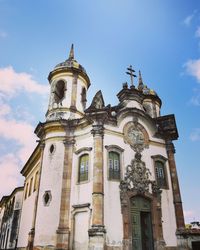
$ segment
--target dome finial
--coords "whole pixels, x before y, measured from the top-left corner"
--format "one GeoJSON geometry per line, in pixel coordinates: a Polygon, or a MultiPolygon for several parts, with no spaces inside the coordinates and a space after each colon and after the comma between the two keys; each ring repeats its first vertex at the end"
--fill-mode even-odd
{"type": "Polygon", "coordinates": [[[74,45],[72,43],[69,55],[69,58],[67,59],[72,60],[74,59],[74,45]]]}
{"type": "Polygon", "coordinates": [[[141,90],[144,88],[143,80],[142,77],[141,72],[139,69],[139,74],[138,85],[138,89],[141,90]]]}

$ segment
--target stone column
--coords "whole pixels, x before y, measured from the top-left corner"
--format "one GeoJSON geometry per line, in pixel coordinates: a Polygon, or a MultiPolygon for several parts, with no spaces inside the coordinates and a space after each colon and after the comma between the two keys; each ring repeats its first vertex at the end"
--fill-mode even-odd
{"type": "Polygon", "coordinates": [[[76,111],[77,110],[76,108],[77,92],[77,86],[78,74],[76,73],[74,73],[73,77],[72,86],[71,99],[71,103],[70,108],[72,111],[76,111]]]}
{"type": "Polygon", "coordinates": [[[88,232],[89,234],[89,249],[97,249],[99,250],[104,249],[105,241],[105,233],[106,233],[104,225],[104,186],[103,165],[103,129],[104,131],[103,125],[93,125],[93,129],[92,132],[94,139],[94,154],[93,175],[93,183],[92,204],[92,225],[91,230],[90,228],[88,232]]]}
{"type": "Polygon", "coordinates": [[[65,150],[64,159],[63,174],[62,183],[61,198],[60,213],[59,224],[58,228],[56,232],[57,236],[56,245],[56,249],[63,250],[68,250],[70,246],[70,241],[69,243],[70,237],[69,221],[70,211],[70,205],[71,185],[72,164],[72,159],[75,140],[72,138],[70,138],[65,141],[64,140],[65,150]]]}
{"type": "Polygon", "coordinates": [[[154,246],[155,250],[164,250],[166,245],[164,239],[163,235],[162,218],[161,198],[161,194],[162,192],[158,187],[154,180],[152,183],[153,198],[152,205],[153,229],[154,246]]]}
{"type": "Polygon", "coordinates": [[[178,229],[184,228],[185,226],[183,212],[181,197],[178,179],[175,161],[174,155],[175,151],[173,143],[171,141],[167,141],[166,146],[167,146],[167,150],[169,166],[171,179],[173,195],[175,211],[177,228],[178,229]]]}
{"type": "Polygon", "coordinates": [[[27,250],[32,250],[34,245],[35,230],[35,226],[36,220],[37,211],[39,196],[39,192],[41,179],[42,169],[43,156],[44,152],[45,143],[42,142],[41,141],[39,146],[41,151],[40,162],[40,164],[38,178],[39,179],[38,182],[36,193],[34,207],[33,214],[32,227],[29,233],[28,237],[28,241],[27,250]]]}

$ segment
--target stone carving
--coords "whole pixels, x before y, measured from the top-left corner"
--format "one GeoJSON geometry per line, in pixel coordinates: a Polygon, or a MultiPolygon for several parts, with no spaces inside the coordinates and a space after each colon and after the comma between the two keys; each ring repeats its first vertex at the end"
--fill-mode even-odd
{"type": "Polygon", "coordinates": [[[131,164],[126,167],[125,179],[120,182],[120,190],[122,202],[123,204],[123,194],[124,194],[128,191],[135,191],[138,193],[143,193],[148,192],[150,191],[150,187],[151,185],[151,190],[153,194],[160,194],[160,190],[155,181],[150,180],[150,178],[149,178],[151,174],[150,169],[146,168],[145,164],[146,163],[141,160],[141,154],[137,152],[136,151],[135,157],[131,162],[131,164]]]}
{"type": "Polygon", "coordinates": [[[138,123],[138,119],[136,118],[132,121],[134,122],[129,122],[129,123],[125,125],[124,130],[124,138],[125,142],[127,142],[135,152],[141,153],[144,149],[148,147],[148,137],[147,133],[143,133],[146,132],[143,127],[138,123]]]}

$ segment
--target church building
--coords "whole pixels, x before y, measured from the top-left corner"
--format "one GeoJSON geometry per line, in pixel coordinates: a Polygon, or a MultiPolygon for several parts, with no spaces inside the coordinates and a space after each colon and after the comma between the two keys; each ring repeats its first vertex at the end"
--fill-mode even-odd
{"type": "Polygon", "coordinates": [[[188,248],[180,248],[177,232],[185,228],[181,197],[174,155],[175,151],[173,141],[178,139],[178,134],[174,115],[172,114],[162,116],[160,113],[162,102],[156,92],[144,84],[140,71],[138,75],[138,83],[134,83],[135,72],[131,66],[127,68],[127,72],[130,76],[130,83],[124,83],[121,90],[117,94],[118,104],[114,106],[105,104],[102,92],[98,91],[89,105],[87,105],[87,92],[90,85],[90,80],[83,66],[76,61],[74,55],[74,49],[72,44],[68,59],[57,65],[49,74],[48,78],[50,86],[49,102],[45,121],[38,124],[35,130],[39,143],[20,173],[25,177],[23,201],[17,245],[17,249],[22,250],[28,249],[65,250],[171,250],[188,248]]]}

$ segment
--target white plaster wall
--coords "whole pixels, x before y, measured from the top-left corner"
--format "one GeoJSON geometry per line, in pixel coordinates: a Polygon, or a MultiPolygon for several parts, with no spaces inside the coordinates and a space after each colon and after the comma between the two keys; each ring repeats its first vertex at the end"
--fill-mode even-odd
{"type": "Polygon", "coordinates": [[[37,214],[36,224],[35,245],[45,246],[46,245],[55,245],[56,231],[58,227],[59,219],[60,208],[61,192],[62,178],[64,158],[64,145],[62,141],[52,141],[46,141],[44,152],[42,167],[42,171],[39,196],[37,214]],[[44,205],[43,196],[46,191],[51,191],[52,199],[49,205],[47,206],[44,205]],[[55,151],[51,154],[49,150],[53,142],[55,146],[55,151]]]}
{"type": "MultiPolygon", "coordinates": [[[[93,149],[92,150],[92,151],[83,151],[79,154],[78,155],[74,153],[73,156],[72,171],[71,200],[71,207],[74,205],[78,205],[86,203],[90,203],[92,206],[92,189],[93,171],[93,149]],[[84,182],[78,183],[78,175],[79,159],[80,155],[84,154],[85,153],[89,154],[89,164],[88,181],[84,182]]],[[[76,150],[78,150],[85,147],[93,147],[93,137],[90,133],[90,135],[85,135],[77,137],[75,146],[76,150]]],[[[84,135],[84,130],[82,132],[84,135]]]]}
{"type": "Polygon", "coordinates": [[[28,242],[28,234],[30,231],[32,227],[33,213],[35,201],[35,191],[31,196],[27,197],[23,202],[22,208],[20,225],[19,230],[18,242],[17,246],[20,247],[26,247],[28,242]]]}
{"type": "Polygon", "coordinates": [[[88,226],[89,220],[89,215],[88,211],[83,211],[85,212],[79,212],[74,215],[74,238],[73,249],[76,250],[88,250],[88,245],[89,239],[88,234],[89,224],[88,226]]]}

